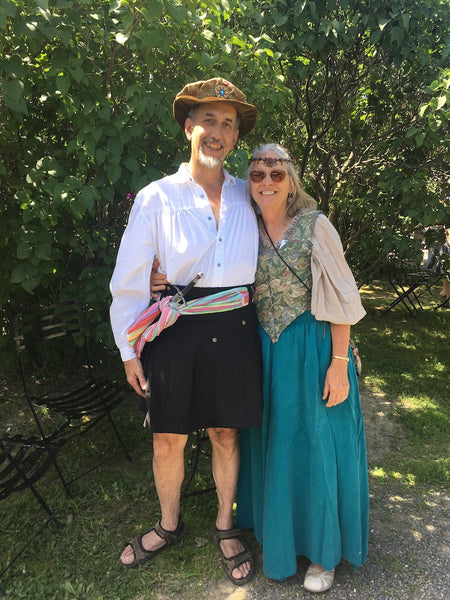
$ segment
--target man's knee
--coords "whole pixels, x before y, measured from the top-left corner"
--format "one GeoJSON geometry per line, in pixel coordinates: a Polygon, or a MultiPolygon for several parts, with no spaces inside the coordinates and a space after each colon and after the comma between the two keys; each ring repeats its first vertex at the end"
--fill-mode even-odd
{"type": "Polygon", "coordinates": [[[187,440],[187,435],[164,433],[153,433],[153,453],[155,458],[160,459],[166,459],[177,455],[184,452],[184,448],[187,440]]]}
{"type": "Polygon", "coordinates": [[[212,428],[207,431],[213,446],[217,445],[227,449],[233,448],[238,445],[238,430],[230,428],[212,428]]]}

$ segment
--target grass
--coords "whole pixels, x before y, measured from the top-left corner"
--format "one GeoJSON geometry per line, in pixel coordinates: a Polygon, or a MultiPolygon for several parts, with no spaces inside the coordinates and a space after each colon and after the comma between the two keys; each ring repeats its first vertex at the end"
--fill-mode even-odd
{"type": "Polygon", "coordinates": [[[448,432],[450,428],[450,406],[449,355],[448,351],[449,311],[445,308],[434,311],[438,288],[433,288],[434,297],[425,297],[425,309],[412,318],[403,306],[399,305],[387,313],[381,314],[382,308],[387,305],[388,287],[382,282],[377,282],[360,292],[368,314],[354,329],[364,362],[364,387],[369,393],[381,398],[388,407],[388,416],[401,425],[402,437],[398,452],[392,453],[387,462],[384,457],[383,469],[389,468],[394,478],[400,477],[414,484],[430,487],[448,487],[449,468],[448,449],[448,432]]]}
{"type": "MultiPolygon", "coordinates": [[[[151,468],[151,438],[141,425],[142,417],[138,409],[139,400],[131,393],[129,400],[116,410],[117,422],[133,454],[133,464],[121,456],[76,483],[73,498],[67,499],[54,473],[50,471],[38,487],[63,523],[59,530],[50,524],[6,574],[0,583],[8,600],[141,600],[169,598],[188,600],[205,597],[205,585],[211,591],[224,580],[210,536],[216,509],[215,495],[211,493],[184,499],[182,509],[190,534],[182,543],[166,552],[163,560],[157,560],[138,570],[126,570],[118,564],[119,553],[129,537],[152,526],[159,516],[151,468]]],[[[448,489],[449,372],[448,355],[448,309],[433,310],[432,301],[413,319],[401,305],[383,315],[381,310],[392,297],[385,283],[380,281],[362,289],[362,298],[368,314],[353,330],[363,361],[362,394],[364,402],[370,403],[377,420],[366,419],[366,433],[391,448],[388,453],[369,455],[370,476],[373,483],[395,489],[399,484],[413,487],[418,493],[448,489]]],[[[0,503],[0,570],[41,521],[44,513],[31,494],[26,491],[0,503]]],[[[0,405],[2,427],[6,422],[11,428],[31,426],[28,414],[23,404],[18,384],[10,379],[4,380],[5,400],[0,405]]],[[[62,456],[64,465],[75,463],[87,452],[112,440],[106,426],[100,433],[62,456]]],[[[201,488],[210,484],[210,460],[203,456],[195,485],[201,488]]],[[[112,368],[116,375],[122,367],[118,362],[113,362],[112,368]]]]}

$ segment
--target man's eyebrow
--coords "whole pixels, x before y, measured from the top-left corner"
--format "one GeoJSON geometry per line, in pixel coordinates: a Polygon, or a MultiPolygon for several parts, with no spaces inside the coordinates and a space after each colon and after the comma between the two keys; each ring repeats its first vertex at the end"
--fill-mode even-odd
{"type": "MultiPolygon", "coordinates": [[[[216,115],[215,113],[207,112],[203,115],[206,116],[211,117],[215,117],[216,115]]],[[[230,117],[225,117],[225,120],[230,122],[233,123],[233,119],[230,117]]]]}

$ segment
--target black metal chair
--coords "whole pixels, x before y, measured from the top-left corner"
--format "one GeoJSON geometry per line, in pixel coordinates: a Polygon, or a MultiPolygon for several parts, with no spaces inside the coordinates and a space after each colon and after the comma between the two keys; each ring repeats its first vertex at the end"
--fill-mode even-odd
{"type": "Polygon", "coordinates": [[[211,458],[211,453],[210,440],[206,428],[198,429],[189,437],[190,447],[190,455],[188,461],[189,470],[185,477],[183,484],[181,495],[181,499],[202,494],[216,490],[215,485],[205,487],[199,490],[189,490],[193,481],[198,468],[199,460],[202,455],[211,458]]]}
{"type": "Polygon", "coordinates": [[[413,261],[401,259],[394,254],[389,254],[387,264],[387,270],[390,284],[394,291],[397,297],[383,310],[383,313],[388,312],[400,303],[402,303],[411,315],[415,316],[417,311],[423,309],[420,297],[427,292],[432,296],[431,288],[440,280],[441,276],[430,270],[422,269],[413,261]]]}
{"type": "Polygon", "coordinates": [[[42,522],[39,528],[32,536],[8,562],[0,572],[1,578],[6,572],[28,547],[47,525],[51,521],[60,528],[61,524],[40,493],[36,488],[36,484],[47,472],[50,467],[54,464],[54,460],[59,450],[59,445],[46,442],[34,437],[29,438],[19,435],[12,436],[5,432],[0,435],[0,500],[4,500],[14,493],[29,489],[33,494],[49,517],[42,522]]]}
{"type": "MultiPolygon", "coordinates": [[[[79,436],[85,435],[105,419],[109,423],[119,448],[131,462],[131,458],[111,414],[116,407],[128,397],[124,386],[110,379],[99,378],[92,365],[85,326],[84,312],[76,301],[71,300],[66,302],[40,307],[34,311],[17,316],[15,324],[15,341],[20,363],[23,385],[25,396],[39,430],[42,440],[63,445],[79,436]],[[50,384],[50,389],[42,392],[43,384],[39,382],[39,358],[43,355],[56,363],[64,372],[63,390],[59,385],[50,384]],[[73,345],[78,345],[77,358],[84,358],[78,368],[74,356],[73,345]],[[46,410],[50,419],[44,417],[46,410]]],[[[66,478],[55,457],[54,463],[66,492],[70,496],[72,483],[100,466],[117,455],[117,451],[108,453],[106,458],[79,474],[70,473],[66,478]]]]}

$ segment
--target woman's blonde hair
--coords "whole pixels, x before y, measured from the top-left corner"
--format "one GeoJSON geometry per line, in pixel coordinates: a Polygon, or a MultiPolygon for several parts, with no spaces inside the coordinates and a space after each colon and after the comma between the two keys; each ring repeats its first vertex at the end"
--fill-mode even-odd
{"type": "Polygon", "coordinates": [[[247,184],[249,187],[249,179],[248,175],[251,168],[251,161],[256,159],[260,156],[267,152],[272,151],[284,161],[286,165],[292,188],[292,199],[288,201],[288,205],[287,212],[288,216],[293,217],[303,208],[317,208],[317,202],[307,193],[303,190],[295,164],[291,156],[287,150],[278,144],[272,143],[267,143],[255,149],[252,154],[247,171],[247,184]]]}

